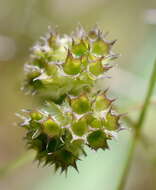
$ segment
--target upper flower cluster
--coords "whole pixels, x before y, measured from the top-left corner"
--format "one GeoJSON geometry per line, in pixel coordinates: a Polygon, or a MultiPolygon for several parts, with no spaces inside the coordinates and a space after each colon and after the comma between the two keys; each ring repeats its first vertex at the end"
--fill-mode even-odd
{"type": "Polygon", "coordinates": [[[59,35],[56,31],[50,30],[48,34],[44,37],[32,48],[31,58],[27,64],[25,64],[26,78],[24,84],[24,89],[28,92],[38,93],[42,95],[50,96],[52,98],[57,99],[61,96],[67,94],[73,95],[77,95],[83,92],[90,91],[93,87],[97,79],[103,77],[108,70],[113,66],[111,60],[117,57],[117,54],[112,53],[112,47],[115,41],[108,41],[98,27],[94,28],[87,33],[80,25],[76,30],[71,36],[65,35],[59,35]]]}

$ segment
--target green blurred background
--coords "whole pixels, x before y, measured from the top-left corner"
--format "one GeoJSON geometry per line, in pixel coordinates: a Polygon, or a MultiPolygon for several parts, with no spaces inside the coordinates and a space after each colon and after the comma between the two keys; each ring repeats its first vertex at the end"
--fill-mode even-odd
{"type": "MultiPolygon", "coordinates": [[[[112,78],[103,81],[100,85],[104,88],[110,87],[112,97],[117,97],[116,105],[119,107],[120,112],[128,113],[133,119],[137,118],[146,91],[149,78],[153,67],[153,63],[156,57],[156,0],[81,0],[77,1],[71,0],[0,0],[0,90],[0,167],[17,158],[26,152],[26,148],[23,141],[24,130],[14,125],[17,120],[14,114],[22,108],[28,108],[33,105],[33,100],[29,97],[24,95],[20,90],[20,85],[23,78],[23,65],[28,58],[30,52],[29,50],[36,40],[47,31],[48,25],[59,25],[59,31],[65,33],[69,33],[76,27],[77,23],[81,23],[87,29],[93,26],[97,23],[105,32],[109,32],[108,39],[118,39],[114,51],[122,54],[118,61],[119,65],[112,70],[110,74],[112,78]]],[[[80,174],[72,169],[69,170],[68,177],[64,175],[54,174],[53,168],[47,167],[43,168],[39,167],[31,160],[24,165],[9,172],[9,174],[0,179],[0,190],[101,190],[115,190],[120,179],[123,169],[132,132],[131,130],[120,132],[119,138],[110,143],[110,150],[105,151],[91,152],[87,150],[88,156],[78,163],[80,174]]],[[[132,166],[128,180],[126,190],[156,190],[156,122],[155,118],[156,112],[156,93],[152,96],[152,101],[144,127],[144,142],[139,143],[135,153],[132,166]]]]}

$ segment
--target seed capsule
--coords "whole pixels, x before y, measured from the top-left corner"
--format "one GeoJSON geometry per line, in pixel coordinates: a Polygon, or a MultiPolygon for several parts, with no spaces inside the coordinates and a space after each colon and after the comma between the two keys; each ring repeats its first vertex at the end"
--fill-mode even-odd
{"type": "Polygon", "coordinates": [[[32,120],[40,120],[44,117],[43,116],[40,112],[36,111],[35,112],[31,112],[30,115],[32,120]]]}
{"type": "Polygon", "coordinates": [[[43,131],[50,137],[59,136],[61,129],[59,125],[51,119],[49,119],[43,122],[43,131]]]}
{"type": "Polygon", "coordinates": [[[101,128],[103,124],[101,118],[98,118],[92,115],[93,114],[89,114],[85,116],[85,117],[87,121],[88,126],[89,126],[93,128],[101,128]]]}
{"type": "Polygon", "coordinates": [[[76,170],[77,168],[76,163],[75,163],[77,159],[75,157],[70,151],[63,149],[60,150],[51,155],[52,159],[55,164],[55,168],[56,172],[60,167],[62,169],[62,173],[65,169],[66,171],[68,167],[71,166],[75,168],[76,170]]]}
{"type": "Polygon", "coordinates": [[[73,40],[72,48],[72,52],[77,56],[81,56],[85,55],[88,51],[88,46],[87,42],[86,42],[83,40],[82,40],[78,43],[74,43],[74,42],[73,40]]]}
{"type": "Polygon", "coordinates": [[[82,95],[77,98],[71,100],[71,106],[74,112],[79,113],[77,114],[82,114],[87,112],[90,111],[91,107],[90,101],[89,100],[87,96],[83,95],[82,95]]]}
{"type": "Polygon", "coordinates": [[[74,58],[71,53],[68,53],[68,56],[63,66],[64,72],[70,75],[74,75],[79,74],[82,70],[82,68],[81,59],[77,58],[74,58]]]}
{"type": "Polygon", "coordinates": [[[98,76],[102,74],[103,74],[104,70],[103,66],[102,65],[101,61],[94,61],[96,62],[91,62],[89,65],[89,70],[93,75],[98,76]]]}
{"type": "Polygon", "coordinates": [[[105,127],[107,128],[105,129],[112,130],[117,130],[119,128],[120,124],[119,123],[119,118],[121,118],[117,115],[111,113],[111,111],[109,111],[106,116],[106,118],[103,122],[105,127]]]}
{"type": "Polygon", "coordinates": [[[103,111],[107,109],[108,109],[112,102],[112,101],[108,99],[104,93],[102,94],[97,95],[97,97],[96,97],[94,102],[93,105],[95,110],[98,111],[103,111]]]}
{"type": "Polygon", "coordinates": [[[102,130],[99,130],[95,131],[89,134],[87,138],[88,143],[90,147],[96,150],[100,148],[104,149],[108,148],[107,142],[107,138],[106,136],[102,130]]]}
{"type": "Polygon", "coordinates": [[[110,46],[109,43],[108,43],[103,40],[99,38],[98,40],[97,38],[97,40],[93,42],[91,48],[92,46],[92,53],[93,53],[99,56],[104,55],[108,55],[110,50],[110,46]]]}
{"type": "Polygon", "coordinates": [[[52,76],[50,75],[55,76],[57,73],[58,69],[56,65],[57,64],[51,63],[50,63],[46,65],[46,69],[47,75],[49,75],[52,76]]]}
{"type": "Polygon", "coordinates": [[[86,132],[87,134],[88,128],[87,122],[85,118],[80,118],[79,120],[73,123],[72,128],[72,129],[75,135],[76,134],[78,136],[83,136],[86,132]]]}
{"type": "Polygon", "coordinates": [[[72,151],[72,154],[76,156],[77,157],[78,157],[82,154],[86,155],[84,149],[83,151],[84,145],[84,140],[80,139],[76,139],[78,140],[74,140],[69,146],[68,149],[71,153],[72,151]]]}

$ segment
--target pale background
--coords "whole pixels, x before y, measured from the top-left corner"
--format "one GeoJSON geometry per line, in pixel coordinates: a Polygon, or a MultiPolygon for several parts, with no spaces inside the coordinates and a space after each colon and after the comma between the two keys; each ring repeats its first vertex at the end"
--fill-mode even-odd
{"type": "MultiPolygon", "coordinates": [[[[117,97],[116,105],[118,106],[121,112],[126,112],[135,119],[138,115],[138,111],[143,100],[145,91],[146,91],[149,77],[152,70],[154,60],[156,57],[156,0],[80,0],[76,1],[72,0],[0,0],[0,167],[17,158],[26,152],[26,148],[22,139],[24,135],[24,130],[14,125],[16,121],[15,113],[22,108],[29,107],[32,103],[32,99],[24,95],[20,90],[20,84],[23,78],[23,65],[27,59],[29,54],[29,50],[36,40],[47,31],[48,25],[58,25],[60,31],[70,33],[79,22],[87,28],[93,27],[96,22],[104,31],[109,32],[108,39],[118,39],[114,51],[122,54],[118,61],[119,65],[112,70],[112,79],[105,81],[101,84],[104,88],[109,86],[112,93],[111,97],[117,97]]],[[[79,174],[71,168],[68,174],[68,178],[64,175],[54,174],[53,168],[38,168],[36,163],[28,162],[23,166],[11,171],[8,175],[0,179],[0,190],[101,190],[115,190],[120,179],[126,158],[129,140],[132,132],[128,130],[120,133],[119,137],[110,144],[110,151],[105,151],[91,152],[87,150],[88,156],[81,161],[78,165],[80,172],[79,174]]],[[[153,100],[144,128],[144,132],[148,140],[146,148],[140,142],[135,153],[133,163],[128,180],[126,190],[156,190],[156,122],[155,118],[156,112],[156,92],[153,96],[153,100]]]]}

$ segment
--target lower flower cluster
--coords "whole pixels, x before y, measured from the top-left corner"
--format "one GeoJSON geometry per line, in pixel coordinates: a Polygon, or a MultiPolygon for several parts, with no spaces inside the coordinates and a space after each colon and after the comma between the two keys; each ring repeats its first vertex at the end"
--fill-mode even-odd
{"type": "Polygon", "coordinates": [[[112,102],[115,100],[110,100],[106,95],[106,91],[104,92],[99,92],[93,95],[89,94],[81,94],[78,96],[70,96],[65,99],[61,105],[56,104],[53,102],[46,103],[44,108],[31,111],[29,110],[24,110],[24,121],[20,125],[26,129],[27,133],[25,138],[27,142],[28,148],[34,149],[37,151],[36,160],[46,165],[48,164],[52,165],[54,164],[56,170],[60,168],[62,172],[63,170],[67,171],[68,167],[71,166],[77,170],[77,160],[80,160],[81,154],[86,156],[85,149],[85,145],[92,149],[97,150],[101,148],[102,150],[108,149],[108,140],[112,139],[120,129],[120,124],[119,122],[120,116],[113,111],[112,106],[112,102]]]}

